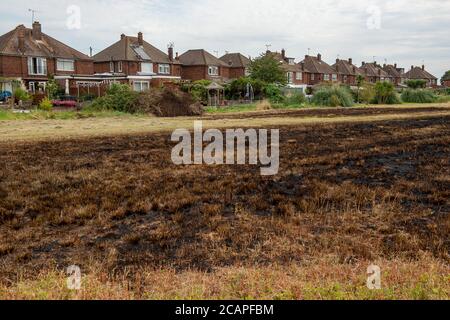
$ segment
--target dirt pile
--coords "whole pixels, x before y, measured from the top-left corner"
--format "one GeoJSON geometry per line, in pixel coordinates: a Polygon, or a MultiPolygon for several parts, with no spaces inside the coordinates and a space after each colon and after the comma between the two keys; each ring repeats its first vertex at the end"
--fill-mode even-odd
{"type": "Polygon", "coordinates": [[[204,114],[203,108],[200,103],[194,101],[191,95],[171,88],[165,88],[161,89],[155,89],[145,92],[140,95],[133,111],[143,113],[150,113],[156,116],[161,117],[195,116],[204,114]]]}

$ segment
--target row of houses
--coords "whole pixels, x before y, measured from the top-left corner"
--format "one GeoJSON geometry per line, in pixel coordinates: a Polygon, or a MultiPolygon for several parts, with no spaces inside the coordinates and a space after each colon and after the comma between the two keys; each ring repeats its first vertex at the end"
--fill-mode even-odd
{"type": "MultiPolygon", "coordinates": [[[[196,81],[205,79],[217,82],[225,82],[248,75],[251,60],[240,53],[229,53],[219,58],[204,50],[190,50],[180,55],[174,52],[173,45],[168,46],[167,52],[163,52],[145,40],[142,32],[135,36],[121,35],[117,42],[92,57],[86,55],[57,40],[42,32],[42,25],[38,22],[34,22],[31,29],[21,25],[0,37],[0,91],[7,90],[12,91],[12,86],[18,83],[33,93],[44,90],[49,77],[56,79],[65,90],[66,94],[79,96],[83,94],[101,95],[111,83],[128,83],[137,91],[142,91],[151,87],[182,80],[196,81]]],[[[412,66],[408,72],[394,65],[380,65],[375,62],[364,63],[359,67],[353,64],[352,59],[338,60],[332,66],[326,63],[320,54],[316,56],[305,56],[304,60],[297,63],[294,58],[287,57],[284,48],[280,53],[267,51],[266,54],[279,61],[286,74],[288,85],[293,88],[305,88],[326,81],[355,85],[358,77],[362,76],[369,82],[390,81],[400,86],[407,79],[424,79],[430,87],[437,86],[437,78],[426,71],[424,66],[420,67],[412,66]]]]}

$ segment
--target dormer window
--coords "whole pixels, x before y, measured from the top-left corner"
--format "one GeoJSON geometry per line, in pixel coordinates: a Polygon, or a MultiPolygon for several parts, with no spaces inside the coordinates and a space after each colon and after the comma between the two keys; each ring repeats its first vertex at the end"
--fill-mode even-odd
{"type": "Polygon", "coordinates": [[[289,65],[294,65],[295,63],[295,59],[290,58],[288,61],[289,65]]]}
{"type": "Polygon", "coordinates": [[[211,76],[218,76],[219,74],[219,68],[216,66],[209,66],[208,70],[208,74],[211,76]]]}

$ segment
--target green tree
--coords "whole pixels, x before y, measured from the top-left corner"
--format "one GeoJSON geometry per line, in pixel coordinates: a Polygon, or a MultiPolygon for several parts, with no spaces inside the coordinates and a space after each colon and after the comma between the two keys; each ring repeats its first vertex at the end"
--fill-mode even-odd
{"type": "Polygon", "coordinates": [[[262,54],[261,56],[253,60],[250,65],[250,75],[252,79],[259,80],[271,84],[280,84],[285,85],[287,81],[286,76],[286,72],[282,68],[282,64],[278,61],[270,54],[262,54]]]}
{"type": "Polygon", "coordinates": [[[378,104],[393,104],[400,103],[400,100],[397,95],[394,85],[390,82],[378,82],[375,86],[375,102],[378,104]]]}
{"type": "Polygon", "coordinates": [[[58,95],[61,90],[61,89],[58,84],[55,80],[54,78],[50,78],[46,85],[46,88],[48,99],[52,100],[57,98],[58,95]]]}
{"type": "Polygon", "coordinates": [[[447,71],[441,79],[441,83],[443,86],[444,82],[444,81],[449,80],[450,80],[450,70],[448,71],[447,71]]]}

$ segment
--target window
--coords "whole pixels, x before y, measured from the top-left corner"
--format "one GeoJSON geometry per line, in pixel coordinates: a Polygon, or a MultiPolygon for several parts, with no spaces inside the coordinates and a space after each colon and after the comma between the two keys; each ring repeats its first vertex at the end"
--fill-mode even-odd
{"type": "Polygon", "coordinates": [[[324,81],[329,81],[330,79],[330,75],[329,74],[325,74],[324,77],[324,81]]]}
{"type": "Polygon", "coordinates": [[[110,72],[113,73],[115,72],[115,69],[114,62],[111,61],[110,64],[110,72]]]}
{"type": "Polygon", "coordinates": [[[30,57],[28,60],[28,70],[30,75],[47,75],[47,62],[46,58],[40,58],[30,57]]]}
{"type": "Polygon", "coordinates": [[[211,76],[218,76],[219,74],[219,68],[215,66],[209,66],[208,70],[208,74],[211,76]]]}
{"type": "Polygon", "coordinates": [[[149,82],[147,81],[134,81],[133,86],[134,90],[138,92],[142,92],[148,90],[149,90],[149,82]]]}
{"type": "Polygon", "coordinates": [[[293,82],[293,72],[287,72],[287,82],[290,84],[294,83],[293,82]]]}
{"type": "Polygon", "coordinates": [[[122,61],[119,61],[118,64],[118,71],[120,74],[123,70],[123,65],[122,61]]]}
{"type": "Polygon", "coordinates": [[[75,71],[74,64],[74,60],[57,59],[57,70],[60,71],[75,71]]]}
{"type": "Polygon", "coordinates": [[[170,74],[170,65],[166,64],[160,64],[159,67],[159,73],[162,74],[170,74]]]}
{"type": "Polygon", "coordinates": [[[251,72],[250,74],[250,69],[249,68],[245,68],[244,74],[246,75],[244,76],[250,76],[251,72]]]}
{"type": "Polygon", "coordinates": [[[144,73],[149,74],[153,74],[153,63],[144,62],[142,63],[141,64],[141,72],[144,73]]]}
{"type": "Polygon", "coordinates": [[[30,82],[29,85],[29,92],[34,93],[35,93],[35,84],[34,82],[30,82]]]}
{"type": "Polygon", "coordinates": [[[337,74],[332,74],[332,79],[333,81],[337,81],[337,74]]]}
{"type": "Polygon", "coordinates": [[[311,74],[311,80],[314,81],[315,79],[315,74],[311,74]]]}
{"type": "Polygon", "coordinates": [[[295,63],[295,59],[291,58],[289,59],[288,60],[288,64],[290,65],[294,65],[295,63]]]}
{"type": "Polygon", "coordinates": [[[296,72],[296,80],[301,81],[303,80],[303,73],[301,72],[296,72]]]}

